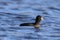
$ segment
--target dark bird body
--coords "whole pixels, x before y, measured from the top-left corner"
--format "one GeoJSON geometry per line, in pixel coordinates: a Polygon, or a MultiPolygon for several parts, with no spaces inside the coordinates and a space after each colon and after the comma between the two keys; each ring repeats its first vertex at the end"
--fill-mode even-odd
{"type": "Polygon", "coordinates": [[[35,28],[39,28],[40,26],[40,24],[39,24],[42,18],[39,14],[36,18],[35,23],[23,23],[19,25],[22,26],[34,26],[35,28]]]}

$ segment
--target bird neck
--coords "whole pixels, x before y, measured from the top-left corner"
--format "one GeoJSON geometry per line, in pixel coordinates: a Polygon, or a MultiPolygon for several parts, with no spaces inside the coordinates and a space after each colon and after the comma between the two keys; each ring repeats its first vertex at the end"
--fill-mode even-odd
{"type": "Polygon", "coordinates": [[[41,17],[36,17],[35,24],[39,24],[40,20],[41,22],[41,17]]]}
{"type": "Polygon", "coordinates": [[[35,24],[39,24],[40,21],[36,21],[35,24]]]}

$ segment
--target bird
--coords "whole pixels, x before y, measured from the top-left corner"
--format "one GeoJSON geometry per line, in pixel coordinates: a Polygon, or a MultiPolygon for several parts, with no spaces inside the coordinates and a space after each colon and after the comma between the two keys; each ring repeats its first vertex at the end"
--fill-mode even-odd
{"type": "Polygon", "coordinates": [[[38,15],[35,20],[35,23],[23,23],[19,25],[22,26],[34,26],[34,28],[39,28],[40,26],[41,19],[42,20],[44,19],[39,15],[38,15]]]}

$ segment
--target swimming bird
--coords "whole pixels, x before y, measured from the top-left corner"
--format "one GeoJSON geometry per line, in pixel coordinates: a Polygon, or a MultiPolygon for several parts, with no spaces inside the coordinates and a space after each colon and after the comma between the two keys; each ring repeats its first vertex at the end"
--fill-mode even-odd
{"type": "Polygon", "coordinates": [[[39,25],[40,21],[43,19],[39,14],[36,18],[35,23],[23,23],[19,25],[22,26],[34,26],[34,28],[39,28],[40,27],[40,23],[39,25]]]}

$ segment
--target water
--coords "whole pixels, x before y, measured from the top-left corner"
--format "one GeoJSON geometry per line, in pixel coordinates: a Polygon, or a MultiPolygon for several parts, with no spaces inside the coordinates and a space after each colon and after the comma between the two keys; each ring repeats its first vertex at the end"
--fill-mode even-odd
{"type": "Polygon", "coordinates": [[[60,40],[60,1],[58,0],[43,0],[45,1],[41,0],[0,0],[0,40],[60,40]],[[32,19],[36,19],[34,18],[38,15],[40,15],[45,19],[41,21],[40,24],[41,24],[40,29],[37,33],[35,28],[34,30],[34,27],[32,26],[27,26],[23,27],[19,26],[21,23],[32,22],[36,21],[32,19]]]}

